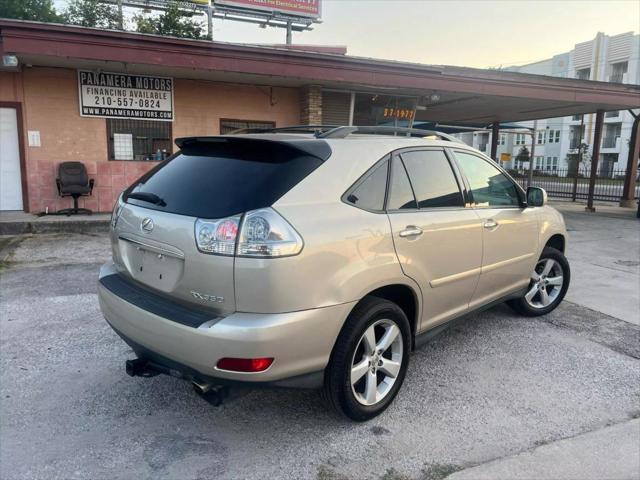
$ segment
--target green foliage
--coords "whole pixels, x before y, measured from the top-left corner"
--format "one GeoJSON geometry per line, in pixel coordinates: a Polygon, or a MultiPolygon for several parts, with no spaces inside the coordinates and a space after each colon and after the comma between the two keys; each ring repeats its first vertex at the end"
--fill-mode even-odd
{"type": "Polygon", "coordinates": [[[57,13],[54,7],[52,0],[2,0],[0,3],[0,18],[7,18],[47,22],[57,22],[61,21],[61,17],[57,13]]]}
{"type": "Polygon", "coordinates": [[[71,0],[63,16],[65,23],[88,27],[94,27],[115,29],[120,27],[121,20],[117,8],[112,5],[103,4],[100,0],[71,0]]]}
{"type": "Polygon", "coordinates": [[[526,147],[522,147],[519,151],[515,159],[516,161],[521,162],[528,162],[529,160],[530,155],[529,151],[526,147]]]}
{"type": "Polygon", "coordinates": [[[146,33],[185,38],[197,39],[202,38],[203,32],[203,28],[201,23],[193,19],[186,16],[184,9],[180,8],[178,3],[174,1],[169,6],[167,10],[158,15],[143,14],[135,16],[136,30],[141,33],[146,33]]]}

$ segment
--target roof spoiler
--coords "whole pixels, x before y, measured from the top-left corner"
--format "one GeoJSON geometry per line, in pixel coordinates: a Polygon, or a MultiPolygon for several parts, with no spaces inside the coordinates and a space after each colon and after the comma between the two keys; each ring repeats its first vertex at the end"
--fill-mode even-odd
{"type": "Polygon", "coordinates": [[[303,138],[299,139],[295,138],[280,139],[260,138],[252,138],[241,136],[228,135],[226,136],[211,136],[189,137],[175,138],[175,144],[182,150],[192,147],[206,145],[212,147],[216,145],[229,145],[248,144],[257,145],[266,143],[296,150],[302,154],[311,156],[323,161],[327,160],[330,156],[332,152],[331,148],[328,143],[320,139],[310,138],[303,138]]]}

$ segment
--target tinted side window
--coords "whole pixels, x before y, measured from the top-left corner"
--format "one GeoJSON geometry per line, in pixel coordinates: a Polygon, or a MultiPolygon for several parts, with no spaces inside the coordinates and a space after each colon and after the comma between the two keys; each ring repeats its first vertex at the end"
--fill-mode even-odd
{"type": "Polygon", "coordinates": [[[470,184],[471,191],[475,202],[478,206],[520,206],[520,200],[515,186],[506,176],[495,167],[485,160],[475,155],[459,151],[455,151],[455,156],[470,184]]]}
{"type": "Polygon", "coordinates": [[[346,198],[348,202],[360,208],[368,210],[380,211],[384,209],[384,203],[387,181],[388,161],[384,161],[381,165],[376,168],[351,191],[346,198]]]}
{"type": "Polygon", "coordinates": [[[414,209],[418,207],[405,169],[399,157],[395,157],[392,161],[390,185],[387,206],[388,210],[414,209]]]}
{"type": "Polygon", "coordinates": [[[450,164],[444,152],[437,150],[423,150],[403,153],[401,155],[410,179],[418,204],[418,208],[455,207],[464,207],[464,201],[450,164]]]}

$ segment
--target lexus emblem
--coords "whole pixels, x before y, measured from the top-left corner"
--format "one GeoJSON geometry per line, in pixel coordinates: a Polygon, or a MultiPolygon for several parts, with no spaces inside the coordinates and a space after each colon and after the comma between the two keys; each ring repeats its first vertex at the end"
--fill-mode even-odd
{"type": "Polygon", "coordinates": [[[141,224],[141,228],[144,232],[149,233],[154,229],[154,223],[152,219],[148,217],[144,219],[143,220],[141,224]]]}

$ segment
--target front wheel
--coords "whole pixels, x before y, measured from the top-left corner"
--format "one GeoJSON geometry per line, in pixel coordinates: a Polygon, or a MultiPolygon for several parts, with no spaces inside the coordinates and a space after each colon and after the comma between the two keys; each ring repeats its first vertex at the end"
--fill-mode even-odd
{"type": "Polygon", "coordinates": [[[562,252],[551,247],[545,247],[531,275],[530,282],[526,292],[522,297],[508,302],[511,307],[519,313],[528,316],[538,316],[547,314],[556,308],[562,301],[568,289],[570,280],[570,269],[568,261],[562,252]]]}
{"type": "Polygon", "coordinates": [[[366,297],[352,312],[337,340],[326,372],[323,396],[335,409],[355,421],[365,421],[379,414],[387,408],[393,400],[404,380],[411,348],[411,336],[409,322],[403,311],[395,303],[375,297],[366,297]]]}

